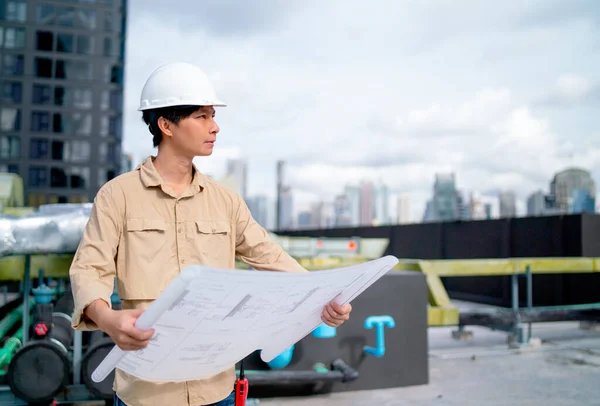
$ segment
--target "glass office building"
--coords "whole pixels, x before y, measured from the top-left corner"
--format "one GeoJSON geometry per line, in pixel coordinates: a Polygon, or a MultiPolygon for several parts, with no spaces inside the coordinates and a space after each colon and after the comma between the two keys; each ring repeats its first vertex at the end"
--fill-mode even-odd
{"type": "Polygon", "coordinates": [[[47,203],[92,201],[99,187],[120,173],[122,130],[123,86],[127,0],[36,0],[0,1],[0,172],[18,173],[23,179],[26,204],[32,206],[47,203]]]}

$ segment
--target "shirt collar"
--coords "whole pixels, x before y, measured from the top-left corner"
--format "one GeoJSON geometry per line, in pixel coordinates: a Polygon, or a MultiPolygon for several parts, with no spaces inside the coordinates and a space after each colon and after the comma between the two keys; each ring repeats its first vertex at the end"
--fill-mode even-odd
{"type": "MultiPolygon", "coordinates": [[[[156,169],[153,163],[155,156],[150,156],[135,168],[140,171],[140,177],[142,182],[145,187],[153,187],[162,185],[163,181],[160,175],[156,169]]],[[[192,164],[193,174],[191,185],[196,186],[198,191],[202,191],[206,184],[206,180],[205,175],[202,174],[194,164],[192,164]]]]}

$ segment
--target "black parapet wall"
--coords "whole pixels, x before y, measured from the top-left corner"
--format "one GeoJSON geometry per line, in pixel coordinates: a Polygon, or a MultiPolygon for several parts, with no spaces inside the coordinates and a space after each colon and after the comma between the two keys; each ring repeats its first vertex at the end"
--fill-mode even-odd
{"type": "MultiPolygon", "coordinates": [[[[356,380],[347,383],[337,382],[329,383],[322,387],[318,385],[286,386],[253,386],[251,373],[247,375],[250,382],[251,396],[272,396],[306,394],[317,392],[335,392],[412,386],[429,383],[427,320],[427,306],[428,294],[424,275],[414,272],[390,271],[355,299],[352,303],[353,308],[350,319],[337,329],[335,337],[325,338],[317,338],[311,334],[301,340],[295,345],[293,357],[289,365],[280,370],[291,371],[311,371],[316,364],[330,365],[335,359],[341,359],[358,372],[359,376],[356,380]],[[365,320],[371,316],[389,316],[393,318],[396,327],[384,329],[385,353],[381,358],[366,354],[363,350],[364,346],[377,347],[377,329],[365,329],[365,320]]],[[[245,360],[245,368],[268,370],[268,366],[261,361],[258,351],[245,360]]]]}
{"type": "MultiPolygon", "coordinates": [[[[389,226],[283,231],[277,234],[293,236],[332,237],[361,237],[365,238],[380,237],[389,238],[390,242],[385,253],[401,258],[422,259],[461,259],[547,257],[600,257],[600,214],[580,214],[469,221],[444,222],[389,226]]],[[[600,273],[590,274],[568,274],[534,275],[533,282],[534,287],[533,298],[534,306],[548,306],[600,302],[600,273]]],[[[478,277],[442,278],[451,297],[507,307],[511,304],[510,277],[478,277]]],[[[520,284],[521,303],[525,303],[525,282],[520,284]]]]}

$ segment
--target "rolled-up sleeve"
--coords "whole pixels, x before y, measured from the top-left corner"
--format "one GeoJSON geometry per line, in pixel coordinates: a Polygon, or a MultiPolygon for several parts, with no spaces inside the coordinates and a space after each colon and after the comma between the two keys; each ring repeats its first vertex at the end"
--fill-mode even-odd
{"type": "Polygon", "coordinates": [[[236,256],[241,260],[257,270],[292,272],[307,272],[307,270],[303,267],[294,259],[278,244],[271,240],[265,229],[255,221],[246,204],[241,198],[238,198],[236,204],[236,213],[235,217],[236,227],[236,256]]]}
{"type": "Polygon", "coordinates": [[[87,306],[98,299],[103,299],[110,307],[116,272],[115,258],[122,228],[121,216],[116,208],[115,197],[111,187],[105,185],[96,195],[89,220],[84,230],[83,235],[75,255],[69,271],[74,304],[74,312],[72,320],[73,329],[84,330],[94,330],[98,329],[96,324],[84,316],[84,312],[87,306]]]}

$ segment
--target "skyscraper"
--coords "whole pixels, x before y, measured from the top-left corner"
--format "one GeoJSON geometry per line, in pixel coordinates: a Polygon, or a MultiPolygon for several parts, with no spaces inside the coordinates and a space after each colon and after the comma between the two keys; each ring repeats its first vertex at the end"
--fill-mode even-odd
{"type": "Polygon", "coordinates": [[[538,190],[530,195],[527,199],[527,216],[540,216],[544,214],[546,210],[546,204],[545,195],[542,190],[538,190]]]}
{"type": "Polygon", "coordinates": [[[237,191],[243,199],[248,199],[247,190],[247,165],[245,161],[241,159],[229,159],[227,162],[227,175],[233,177],[236,182],[238,190],[237,191]]]}
{"type": "Polygon", "coordinates": [[[343,227],[352,225],[351,221],[350,204],[350,200],[347,195],[343,194],[335,197],[333,205],[334,205],[334,227],[343,227]]]}
{"type": "Polygon", "coordinates": [[[436,174],[435,179],[432,203],[436,221],[451,221],[456,219],[458,214],[457,197],[457,193],[454,173],[449,174],[436,174]]]}
{"type": "Polygon", "coordinates": [[[365,182],[361,182],[360,189],[360,226],[372,226],[374,218],[374,187],[372,182],[368,181],[363,181],[365,182]]]}
{"type": "Polygon", "coordinates": [[[259,195],[247,199],[248,201],[247,205],[251,213],[254,218],[259,224],[265,228],[268,228],[268,202],[267,197],[263,195],[259,195]]]}
{"type": "Polygon", "coordinates": [[[282,211],[283,197],[282,195],[284,191],[285,185],[285,161],[277,161],[277,174],[276,197],[276,220],[275,229],[278,230],[282,228],[283,221],[282,216],[282,211]]]}
{"type": "Polygon", "coordinates": [[[92,200],[100,186],[120,173],[121,159],[124,54],[127,0],[63,2],[38,0],[0,1],[0,36],[3,40],[0,70],[0,172],[18,173],[23,179],[26,204],[33,206],[46,203],[63,202],[84,202],[92,200]]]}
{"type": "Polygon", "coordinates": [[[465,196],[464,192],[457,189],[457,219],[462,220],[471,220],[471,209],[469,200],[465,196]]]}
{"type": "Polygon", "coordinates": [[[595,196],[592,196],[588,190],[581,190],[575,189],[572,194],[572,200],[571,204],[569,208],[569,213],[595,213],[595,196]]]}
{"type": "Polygon", "coordinates": [[[279,197],[279,223],[277,229],[282,230],[289,230],[293,228],[293,197],[291,189],[289,186],[284,186],[281,191],[279,197]]]}
{"type": "Polygon", "coordinates": [[[564,213],[568,212],[571,205],[573,193],[576,190],[587,191],[591,197],[596,195],[596,188],[595,183],[591,176],[590,172],[579,168],[570,168],[557,173],[553,178],[550,185],[550,194],[555,198],[555,206],[559,211],[564,213]]]}
{"type": "Polygon", "coordinates": [[[345,187],[345,195],[348,200],[348,210],[349,226],[359,226],[361,223],[361,189],[356,186],[351,186],[349,185],[345,187]]]}
{"type": "Polygon", "coordinates": [[[375,199],[374,212],[374,219],[377,225],[389,224],[390,220],[389,215],[389,194],[387,186],[380,180],[377,184],[375,188],[375,199]]]}
{"type": "Polygon", "coordinates": [[[411,206],[410,197],[406,194],[401,194],[397,200],[397,224],[406,224],[411,223],[411,206]]]}
{"type": "Polygon", "coordinates": [[[499,203],[499,212],[501,218],[509,218],[516,217],[516,197],[513,191],[504,191],[499,193],[498,197],[499,203]]]}

